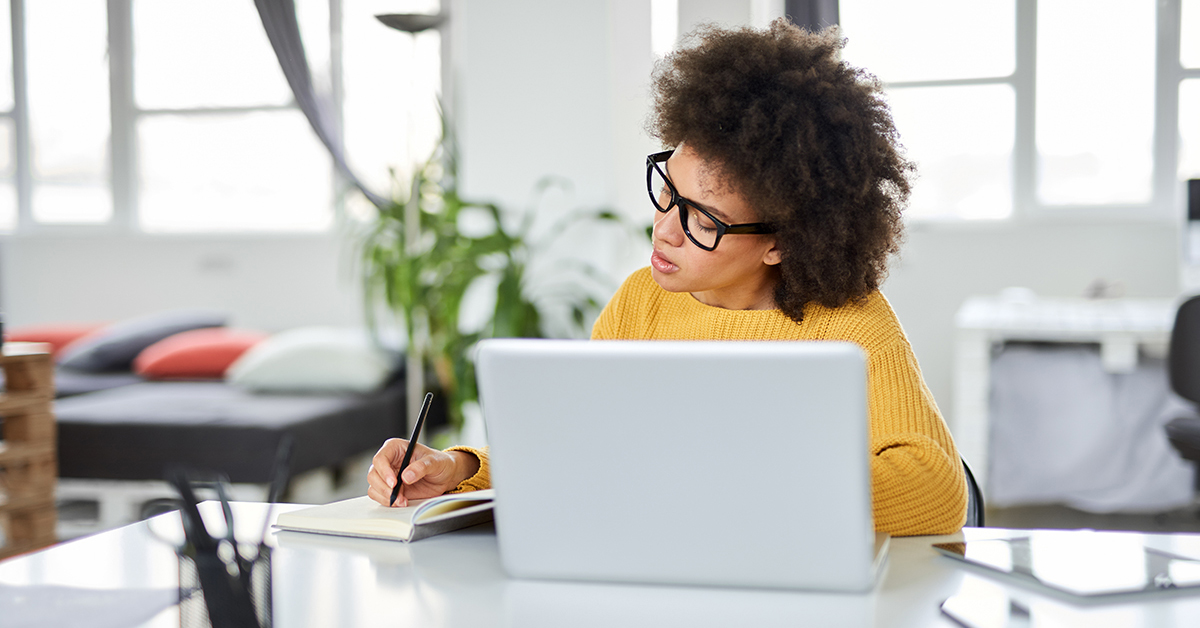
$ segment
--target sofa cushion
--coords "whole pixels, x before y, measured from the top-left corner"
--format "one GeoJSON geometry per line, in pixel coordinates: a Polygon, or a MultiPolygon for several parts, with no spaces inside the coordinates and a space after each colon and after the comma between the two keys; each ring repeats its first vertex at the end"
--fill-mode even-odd
{"type": "Polygon", "coordinates": [[[228,367],[250,348],[267,338],[267,334],[258,331],[236,330],[219,327],[190,330],[170,336],[147,347],[134,359],[133,368],[138,375],[150,380],[207,379],[222,379],[228,367]]]}
{"type": "Polygon", "coordinates": [[[76,340],[62,350],[57,359],[58,365],[82,372],[98,372],[129,371],[136,356],[147,347],[163,339],[178,333],[195,329],[225,326],[227,316],[223,313],[209,310],[185,309],[161,312],[131,319],[107,326],[76,340]]]}
{"type": "Polygon", "coordinates": [[[398,363],[396,357],[377,347],[365,330],[324,327],[304,327],[277,333],[247,351],[225,372],[229,383],[246,390],[262,392],[368,392],[377,389],[386,382],[398,363]]]}

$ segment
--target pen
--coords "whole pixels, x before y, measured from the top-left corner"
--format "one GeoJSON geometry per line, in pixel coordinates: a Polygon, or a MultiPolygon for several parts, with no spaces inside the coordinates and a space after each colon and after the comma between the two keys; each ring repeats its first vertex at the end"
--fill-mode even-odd
{"type": "Polygon", "coordinates": [[[406,451],[397,473],[396,483],[393,489],[389,503],[389,506],[394,504],[401,491],[402,484],[401,475],[409,464],[422,428],[423,422],[427,415],[432,401],[433,393],[427,393],[423,401],[422,405],[407,446],[406,451]]]}

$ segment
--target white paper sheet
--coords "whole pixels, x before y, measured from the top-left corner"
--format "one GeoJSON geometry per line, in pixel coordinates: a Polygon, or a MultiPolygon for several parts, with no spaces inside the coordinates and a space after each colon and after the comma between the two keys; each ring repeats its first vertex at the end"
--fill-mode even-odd
{"type": "Polygon", "coordinates": [[[139,625],[179,602],[180,592],[178,588],[95,589],[47,585],[0,585],[0,628],[113,628],[139,625]]]}

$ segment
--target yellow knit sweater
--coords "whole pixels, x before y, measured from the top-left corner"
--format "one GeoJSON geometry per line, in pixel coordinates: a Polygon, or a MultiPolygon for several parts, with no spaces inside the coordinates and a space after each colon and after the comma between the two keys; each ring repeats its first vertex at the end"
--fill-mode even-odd
{"type": "MultiPolygon", "coordinates": [[[[890,305],[880,292],[871,293],[864,301],[832,309],[813,304],[806,306],[802,323],[797,324],[778,310],[730,310],[704,305],[687,293],[669,293],[657,285],[647,267],[632,274],[608,303],[593,327],[592,339],[731,340],[845,340],[863,347],[868,361],[869,435],[875,529],[895,535],[947,534],[958,530],[965,522],[968,497],[964,472],[955,444],[922,377],[915,356],[890,305]]],[[[451,448],[474,452],[481,460],[480,472],[458,486],[457,491],[490,487],[486,450],[451,448]]]]}

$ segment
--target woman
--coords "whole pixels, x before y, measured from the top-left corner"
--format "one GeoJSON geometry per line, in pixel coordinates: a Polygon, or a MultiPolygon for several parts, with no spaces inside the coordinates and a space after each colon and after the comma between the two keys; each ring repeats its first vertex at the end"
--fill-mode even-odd
{"type": "MultiPolygon", "coordinates": [[[[958,531],[966,517],[967,487],[958,453],[892,309],[878,288],[885,276],[888,257],[898,251],[911,165],[902,157],[889,112],[874,78],[839,61],[842,43],[835,28],[813,34],[777,19],[767,30],[702,28],[657,67],[653,79],[655,102],[648,130],[672,149],[647,157],[647,185],[655,210],[650,266],[631,275],[608,303],[593,327],[592,339],[843,340],[858,343],[867,355],[873,502],[876,528],[894,535],[941,534],[958,531]]],[[[405,500],[490,486],[486,451],[457,446],[441,453],[420,445],[403,477],[405,500]]],[[[393,438],[376,455],[369,476],[369,496],[386,505],[407,443],[393,438]]]]}

